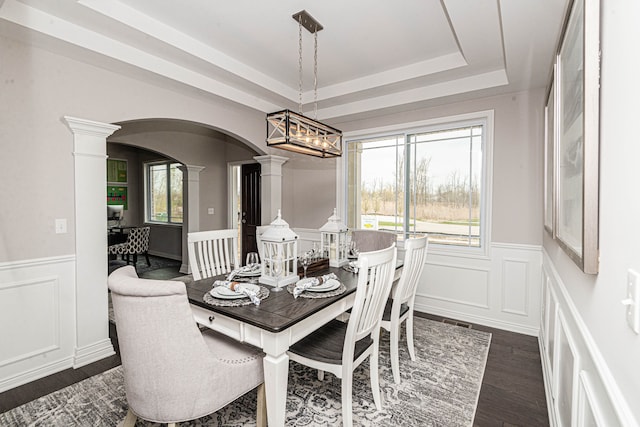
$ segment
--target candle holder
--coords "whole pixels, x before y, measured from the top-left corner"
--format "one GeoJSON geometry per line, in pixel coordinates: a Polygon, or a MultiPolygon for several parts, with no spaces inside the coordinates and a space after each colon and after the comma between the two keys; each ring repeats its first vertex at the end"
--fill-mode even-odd
{"type": "Polygon", "coordinates": [[[298,236],[290,229],[288,223],[281,218],[281,212],[279,209],[277,217],[264,232],[261,237],[262,254],[261,275],[259,279],[260,283],[273,286],[274,290],[278,290],[287,285],[298,281],[297,268],[298,264],[297,253],[298,236]]]}
{"type": "Polygon", "coordinates": [[[347,241],[347,234],[348,228],[341,221],[341,220],[337,214],[337,209],[334,207],[333,215],[329,217],[327,223],[320,228],[321,236],[321,254],[329,259],[329,265],[332,267],[339,267],[348,263],[347,252],[348,248],[347,241]]]}

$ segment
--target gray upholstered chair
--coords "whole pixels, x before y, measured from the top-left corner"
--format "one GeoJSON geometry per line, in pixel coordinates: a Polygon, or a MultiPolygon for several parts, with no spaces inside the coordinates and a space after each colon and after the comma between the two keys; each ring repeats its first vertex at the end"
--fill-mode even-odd
{"type": "Polygon", "coordinates": [[[124,426],[134,426],[137,417],[153,422],[170,424],[195,419],[215,412],[258,386],[258,426],[266,425],[266,415],[264,391],[263,356],[262,352],[211,330],[201,332],[195,322],[188,301],[184,283],[177,281],[139,279],[132,266],[125,266],[113,272],[108,279],[108,285],[111,292],[129,411],[124,421],[124,426]]]}
{"type": "Polygon", "coordinates": [[[108,246],[108,254],[113,255],[111,254],[121,255],[124,260],[125,258],[128,265],[130,261],[130,255],[133,255],[133,265],[137,266],[137,258],[138,254],[144,254],[146,258],[147,264],[149,267],[151,265],[148,253],[149,245],[150,227],[138,227],[136,228],[132,228],[128,233],[126,242],[108,246]]]}
{"type": "Polygon", "coordinates": [[[188,246],[189,264],[193,274],[194,280],[211,277],[231,272],[233,268],[238,268],[240,264],[238,248],[238,229],[223,229],[217,230],[194,232],[188,233],[188,246]]]}
{"type": "Polygon", "coordinates": [[[388,247],[396,243],[397,237],[395,233],[387,231],[373,230],[362,229],[352,230],[352,240],[355,244],[356,248],[359,252],[367,252],[380,250],[388,247]]]}
{"type": "Polygon", "coordinates": [[[359,266],[358,281],[354,304],[347,324],[334,319],[290,347],[288,354],[290,359],[320,371],[318,376],[322,380],[324,371],[331,372],[342,380],[341,391],[343,426],[352,427],[352,395],[353,371],[365,360],[369,357],[371,388],[376,409],[381,411],[382,405],[379,387],[378,364],[379,338],[380,325],[384,307],[390,291],[396,264],[397,248],[393,246],[379,251],[361,252],[357,261],[359,266]]]}
{"type": "Polygon", "coordinates": [[[390,347],[392,371],[395,383],[400,383],[399,364],[399,349],[400,325],[406,321],[405,326],[408,350],[411,360],[415,360],[415,352],[413,342],[413,325],[414,303],[418,283],[426,262],[428,244],[427,235],[422,237],[407,239],[404,244],[405,251],[404,262],[400,278],[392,292],[392,296],[387,302],[382,318],[381,327],[390,332],[390,347]]]}

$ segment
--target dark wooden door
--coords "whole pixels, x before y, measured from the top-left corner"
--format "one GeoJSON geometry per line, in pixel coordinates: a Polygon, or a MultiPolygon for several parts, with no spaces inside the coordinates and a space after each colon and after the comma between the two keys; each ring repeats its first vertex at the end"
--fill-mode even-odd
{"type": "Polygon", "coordinates": [[[242,250],[242,257],[241,262],[244,264],[247,252],[258,252],[256,241],[256,227],[261,225],[261,196],[260,185],[261,165],[258,163],[246,164],[241,166],[241,220],[242,250]]]}

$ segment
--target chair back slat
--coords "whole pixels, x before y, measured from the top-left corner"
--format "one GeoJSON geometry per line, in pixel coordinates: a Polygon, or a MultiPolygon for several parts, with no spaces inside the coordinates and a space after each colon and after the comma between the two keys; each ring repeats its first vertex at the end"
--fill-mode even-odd
{"type": "Polygon", "coordinates": [[[189,263],[195,280],[211,277],[228,273],[240,266],[238,248],[238,229],[225,229],[223,230],[217,230],[188,233],[188,243],[189,263]]]}
{"type": "Polygon", "coordinates": [[[421,237],[408,239],[405,242],[405,254],[402,272],[395,292],[394,303],[403,304],[408,302],[414,298],[418,284],[426,263],[428,248],[428,239],[426,235],[421,237]]]}
{"type": "MultiPolygon", "coordinates": [[[[394,244],[386,249],[370,252],[361,252],[358,258],[359,274],[355,300],[349,321],[345,342],[345,349],[364,337],[376,331],[379,327],[385,305],[391,289],[396,264],[397,250],[394,244]]],[[[345,350],[345,355],[351,352],[345,350]]]]}

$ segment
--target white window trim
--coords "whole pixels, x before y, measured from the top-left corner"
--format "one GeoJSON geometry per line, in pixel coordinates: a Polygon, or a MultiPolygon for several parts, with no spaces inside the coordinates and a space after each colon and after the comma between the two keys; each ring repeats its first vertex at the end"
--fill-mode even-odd
{"type": "MultiPolygon", "coordinates": [[[[179,162],[174,160],[160,160],[158,161],[153,161],[143,162],[143,168],[144,174],[143,178],[144,194],[144,224],[148,225],[164,227],[183,227],[185,219],[183,215],[183,223],[169,222],[151,221],[149,213],[149,196],[150,198],[149,190],[149,166],[153,165],[168,164],[166,163],[183,165],[179,162]]],[[[184,179],[185,175],[183,171],[183,205],[185,200],[184,195],[184,179]]]]}
{"type": "MultiPolygon", "coordinates": [[[[453,256],[480,259],[490,259],[492,212],[493,160],[494,126],[494,110],[484,110],[476,112],[430,119],[422,121],[411,122],[343,133],[344,147],[346,147],[349,140],[380,137],[400,133],[416,133],[426,130],[430,131],[435,130],[439,127],[447,127],[452,124],[464,124],[465,121],[474,122],[481,121],[485,124],[483,154],[483,194],[481,206],[481,214],[480,234],[482,238],[480,247],[471,247],[435,244],[430,244],[429,250],[430,254],[453,256]]],[[[336,205],[342,218],[347,218],[347,193],[345,189],[346,183],[346,154],[337,160],[336,171],[336,205]]]]}

